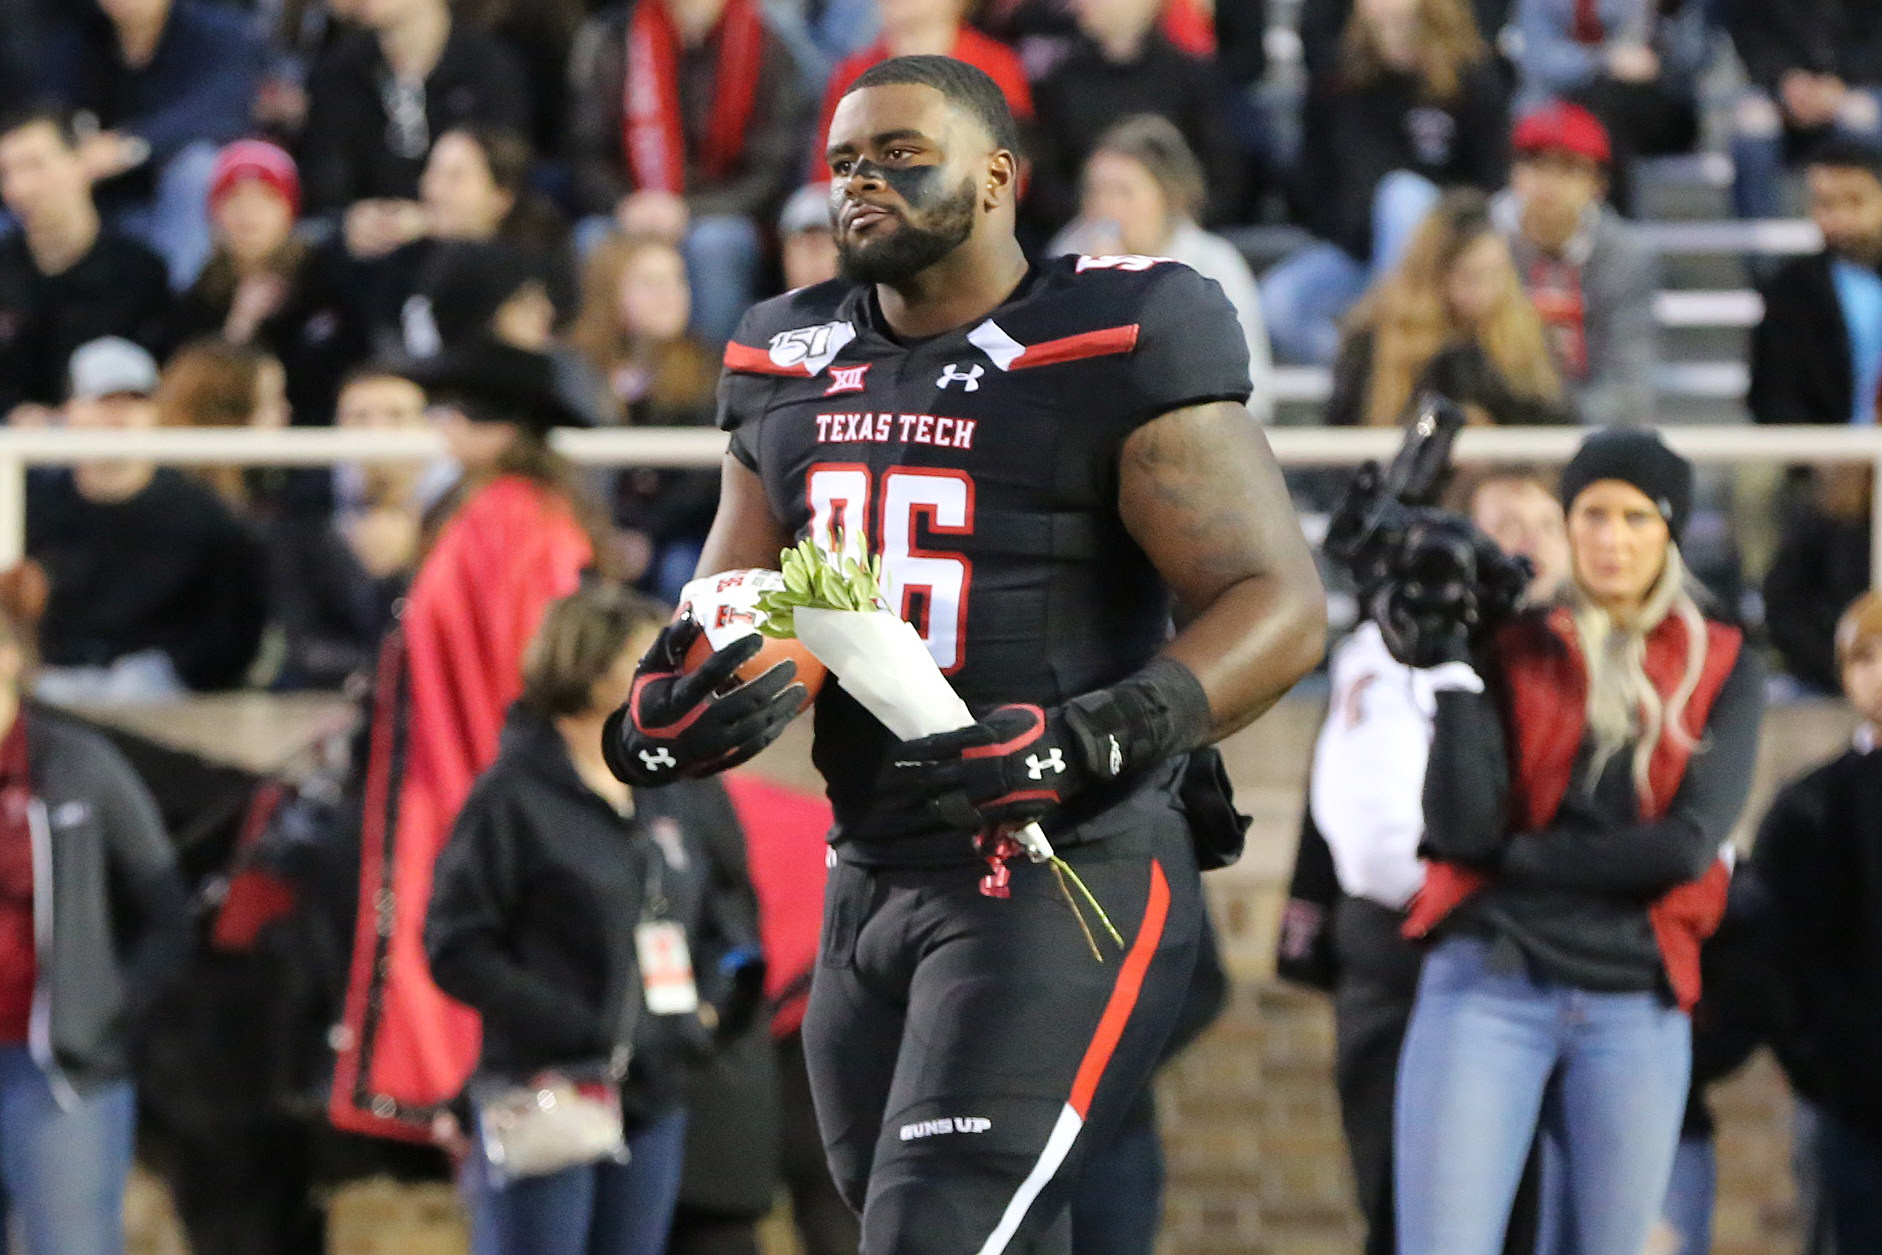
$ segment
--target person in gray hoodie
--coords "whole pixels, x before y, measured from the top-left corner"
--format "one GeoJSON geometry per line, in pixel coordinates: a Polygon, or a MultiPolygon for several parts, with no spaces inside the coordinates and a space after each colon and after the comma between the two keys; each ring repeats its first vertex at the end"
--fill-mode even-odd
{"type": "Polygon", "coordinates": [[[15,1219],[34,1255],[116,1255],[123,1251],[123,1201],[132,1156],[136,1098],[129,1072],[134,1025],[188,953],[186,893],[154,801],[123,757],[101,737],[45,709],[22,704],[21,689],[32,653],[21,602],[44,602],[44,576],[16,571],[0,576],[0,1201],[0,1233],[15,1219]],[[37,596],[19,595],[37,583],[37,596]]]}
{"type": "Polygon", "coordinates": [[[1659,334],[1652,304],[1659,274],[1655,254],[1606,202],[1607,172],[1613,153],[1602,123],[1580,106],[1556,103],[1526,114],[1514,127],[1511,187],[1492,202],[1492,219],[1509,242],[1515,266],[1543,322],[1557,369],[1583,422],[1590,425],[1643,424],[1653,419],[1655,369],[1659,359],[1659,334]]]}

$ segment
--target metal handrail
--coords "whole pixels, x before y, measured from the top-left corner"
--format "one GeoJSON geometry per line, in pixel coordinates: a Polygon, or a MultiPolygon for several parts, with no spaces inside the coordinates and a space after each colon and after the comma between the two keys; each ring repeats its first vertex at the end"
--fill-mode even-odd
{"type": "MultiPolygon", "coordinates": [[[[24,551],[25,480],[27,467],[132,459],[175,465],[324,465],[349,462],[426,460],[445,454],[441,434],[428,429],[389,431],[318,428],[275,430],[194,428],[123,431],[56,429],[0,429],[0,566],[11,565],[24,551]]],[[[1659,429],[1670,445],[1699,464],[1782,465],[1817,462],[1867,462],[1877,479],[1876,501],[1882,502],[1882,428],[1842,426],[1771,427],[1671,425],[1659,429]]],[[[599,466],[712,467],[721,464],[726,435],[708,428],[616,428],[555,432],[554,445],[576,463],[599,466]]],[[[1273,427],[1266,433],[1279,461],[1286,466],[1347,466],[1392,455],[1401,433],[1388,428],[1273,427]]],[[[1478,428],[1460,433],[1456,455],[1464,461],[1557,463],[1568,460],[1586,432],[1577,428],[1478,428]]],[[[1882,587],[1882,511],[1874,510],[1874,582],[1882,587]]]]}

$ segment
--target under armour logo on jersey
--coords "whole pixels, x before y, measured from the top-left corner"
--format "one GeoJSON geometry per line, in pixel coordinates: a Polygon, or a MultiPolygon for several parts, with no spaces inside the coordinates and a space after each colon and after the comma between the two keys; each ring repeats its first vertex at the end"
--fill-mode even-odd
{"type": "Polygon", "coordinates": [[[652,751],[643,750],[639,752],[639,756],[645,766],[651,771],[677,766],[678,762],[664,746],[652,751]]]}
{"type": "Polygon", "coordinates": [[[979,381],[984,372],[984,368],[977,364],[970,365],[964,370],[956,364],[948,363],[938,378],[936,386],[944,390],[952,383],[962,383],[964,391],[970,392],[977,391],[980,385],[979,381]]]}
{"type": "Polygon", "coordinates": [[[871,364],[830,368],[831,383],[823,395],[827,396],[841,393],[860,392],[865,389],[865,378],[871,364]]]}
{"type": "Polygon", "coordinates": [[[1063,773],[1067,768],[1060,749],[1055,747],[1051,749],[1043,760],[1036,754],[1030,755],[1025,762],[1030,778],[1034,780],[1042,780],[1047,770],[1057,773],[1063,773]]]}

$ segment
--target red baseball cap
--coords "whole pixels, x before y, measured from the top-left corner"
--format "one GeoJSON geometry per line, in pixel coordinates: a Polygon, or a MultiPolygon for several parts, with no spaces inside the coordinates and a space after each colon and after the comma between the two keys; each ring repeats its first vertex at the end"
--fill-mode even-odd
{"type": "Polygon", "coordinates": [[[278,145],[262,140],[245,139],[230,143],[221,150],[213,171],[208,197],[209,206],[213,209],[226,194],[240,183],[253,180],[268,185],[287,201],[293,213],[298,217],[301,193],[298,170],[292,157],[278,145]]]}
{"type": "Polygon", "coordinates": [[[1572,104],[1556,102],[1537,109],[1524,116],[1515,126],[1512,136],[1512,148],[1518,157],[1550,151],[1564,152],[1584,158],[1602,166],[1610,165],[1612,153],[1608,131],[1600,121],[1585,108],[1572,104]]]}

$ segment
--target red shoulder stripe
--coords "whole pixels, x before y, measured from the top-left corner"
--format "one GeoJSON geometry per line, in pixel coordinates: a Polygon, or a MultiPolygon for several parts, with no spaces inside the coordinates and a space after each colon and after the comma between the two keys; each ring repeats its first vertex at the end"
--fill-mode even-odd
{"type": "Polygon", "coordinates": [[[1139,324],[1128,324],[1074,335],[1029,346],[1009,365],[1009,371],[1067,362],[1100,356],[1128,353],[1133,350],[1139,334],[1139,324]]]}
{"type": "Polygon", "coordinates": [[[749,346],[732,341],[727,343],[723,358],[723,364],[726,369],[744,373],[806,377],[810,374],[802,362],[788,367],[782,366],[773,361],[768,350],[749,346]]]}

